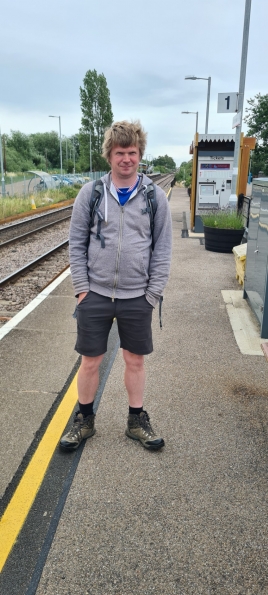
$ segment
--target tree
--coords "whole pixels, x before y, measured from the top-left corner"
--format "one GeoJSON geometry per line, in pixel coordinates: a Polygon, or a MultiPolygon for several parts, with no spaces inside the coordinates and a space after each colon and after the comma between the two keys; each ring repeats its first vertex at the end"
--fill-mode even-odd
{"type": "Polygon", "coordinates": [[[45,163],[45,169],[54,168],[59,168],[60,164],[60,146],[58,133],[54,131],[43,133],[35,133],[30,135],[30,139],[34,148],[37,153],[43,156],[43,160],[45,163]]]}
{"type": "Polygon", "coordinates": [[[244,119],[248,127],[248,134],[256,137],[256,146],[252,155],[251,166],[251,171],[255,176],[262,170],[266,176],[268,173],[268,94],[262,95],[259,92],[254,98],[248,100],[249,107],[246,108],[247,114],[244,119]]]}
{"type": "Polygon", "coordinates": [[[22,159],[18,152],[12,146],[8,146],[8,144],[7,143],[6,150],[6,172],[11,172],[26,171],[27,169],[31,169],[30,165],[29,163],[29,168],[28,166],[28,162],[22,159]]]}
{"type": "Polygon", "coordinates": [[[73,173],[74,169],[74,164],[72,160],[71,162],[70,158],[67,162],[65,159],[65,168],[68,174],[71,173],[73,173]]]}
{"type": "Polygon", "coordinates": [[[19,131],[11,131],[11,135],[6,135],[6,149],[5,153],[6,161],[6,168],[8,172],[24,171],[34,168],[33,156],[35,156],[33,147],[28,136],[24,134],[19,131]]]}
{"type": "Polygon", "coordinates": [[[112,108],[110,98],[110,94],[104,74],[99,74],[95,70],[88,70],[83,80],[83,87],[80,87],[80,95],[82,116],[81,120],[80,137],[80,142],[81,164],[86,165],[83,169],[89,169],[90,159],[90,131],[91,133],[92,166],[94,170],[101,153],[105,129],[111,125],[113,120],[112,108]]]}
{"type": "Polygon", "coordinates": [[[182,162],[176,174],[175,178],[177,182],[183,181],[186,187],[187,187],[191,186],[192,166],[193,162],[192,159],[187,162],[182,162]]]}
{"type": "Polygon", "coordinates": [[[18,131],[11,130],[11,135],[7,137],[7,145],[15,150],[26,158],[30,158],[31,150],[29,139],[29,137],[25,134],[18,131]]]}
{"type": "Polygon", "coordinates": [[[160,156],[156,159],[153,160],[153,164],[156,166],[162,166],[169,170],[175,170],[176,168],[176,164],[172,157],[171,157],[167,155],[163,156],[160,156]]]}

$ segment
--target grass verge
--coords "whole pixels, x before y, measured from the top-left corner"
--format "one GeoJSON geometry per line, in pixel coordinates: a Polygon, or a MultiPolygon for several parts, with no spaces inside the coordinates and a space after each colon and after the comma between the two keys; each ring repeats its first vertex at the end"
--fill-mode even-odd
{"type": "Polygon", "coordinates": [[[48,190],[26,197],[8,197],[0,198],[0,218],[1,220],[31,211],[33,204],[36,206],[36,209],[66,201],[75,198],[77,195],[81,186],[78,185],[62,187],[61,189],[48,190]]]}

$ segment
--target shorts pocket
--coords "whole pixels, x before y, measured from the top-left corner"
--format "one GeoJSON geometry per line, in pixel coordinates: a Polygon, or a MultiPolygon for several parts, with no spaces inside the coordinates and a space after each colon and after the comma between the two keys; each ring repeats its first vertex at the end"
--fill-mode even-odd
{"type": "Polygon", "coordinates": [[[82,304],[87,298],[90,292],[91,291],[88,291],[81,301],[80,301],[78,305],[82,304]]]}

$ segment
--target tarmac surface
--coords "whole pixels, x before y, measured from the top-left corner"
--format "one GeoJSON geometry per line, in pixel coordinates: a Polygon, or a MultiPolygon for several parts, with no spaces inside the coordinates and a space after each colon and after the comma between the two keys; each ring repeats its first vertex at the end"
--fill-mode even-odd
{"type": "MultiPolygon", "coordinates": [[[[267,544],[267,473],[268,365],[263,355],[242,355],[236,341],[221,290],[242,291],[236,279],[234,255],[207,252],[200,238],[188,237],[186,230],[189,219],[189,198],[184,190],[174,187],[170,203],[173,220],[173,256],[171,276],[164,294],[163,311],[163,330],[159,329],[158,310],[154,314],[154,352],[146,358],[147,377],[145,403],[153,428],[165,438],[166,446],[159,452],[150,452],[124,435],[128,410],[126,391],[123,382],[123,359],[114,339],[110,353],[115,355],[106,363],[109,373],[97,412],[95,436],[88,440],[78,455],[61,454],[48,470],[54,485],[58,483],[62,467],[76,462],[48,548],[36,544],[39,557],[34,567],[26,572],[19,591],[16,582],[16,567],[31,564],[23,558],[25,542],[30,540],[24,527],[14,549],[18,559],[9,558],[3,572],[3,595],[109,595],[268,595],[267,544]]],[[[76,324],[71,317],[74,301],[69,276],[65,281],[1,341],[3,389],[0,414],[3,452],[0,488],[6,499],[20,467],[21,474],[30,455],[34,437],[46,419],[54,414],[54,404],[78,363],[77,355],[73,350],[76,324]],[[10,410],[15,398],[16,415],[14,420],[10,410]]],[[[49,507],[50,489],[42,494],[42,486],[34,506],[43,518],[49,507]]],[[[43,539],[51,529],[46,525],[43,539]]],[[[32,520],[37,532],[39,522],[32,520]]],[[[61,498],[62,484],[56,500],[61,498]]]]}

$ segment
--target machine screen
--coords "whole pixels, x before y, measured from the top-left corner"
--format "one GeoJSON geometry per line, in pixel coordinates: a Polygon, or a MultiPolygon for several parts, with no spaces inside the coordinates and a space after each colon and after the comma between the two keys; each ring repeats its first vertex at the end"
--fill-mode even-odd
{"type": "Polygon", "coordinates": [[[214,193],[214,186],[212,185],[202,185],[204,184],[200,185],[200,194],[203,196],[212,196],[214,193]]]}
{"type": "Polygon", "coordinates": [[[204,163],[202,164],[201,165],[201,170],[215,170],[230,169],[230,164],[226,163],[204,163]]]}

